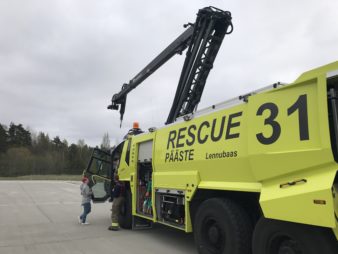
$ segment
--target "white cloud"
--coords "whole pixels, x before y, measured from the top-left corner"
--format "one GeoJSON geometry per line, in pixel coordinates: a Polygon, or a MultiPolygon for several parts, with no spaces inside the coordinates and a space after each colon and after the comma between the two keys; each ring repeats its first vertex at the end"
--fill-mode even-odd
{"type": "Polygon", "coordinates": [[[133,120],[138,120],[143,127],[147,128],[165,123],[171,105],[183,62],[183,56],[174,58],[129,95],[123,128],[119,130],[119,114],[106,109],[112,95],[120,90],[121,85],[131,79],[175,38],[184,31],[182,24],[189,22],[193,22],[198,9],[208,5],[213,5],[233,13],[234,33],[225,38],[206,85],[200,108],[231,98],[277,81],[292,82],[303,71],[337,60],[338,20],[335,13],[338,3],[329,0],[275,1],[264,0],[258,1],[231,0],[227,1],[138,1],[79,0],[72,1],[5,0],[0,2],[0,123],[8,124],[12,121],[29,126],[38,131],[48,132],[51,137],[58,135],[75,143],[81,138],[92,145],[100,144],[104,132],[109,132],[111,139],[118,140],[129,128],[133,120]]]}

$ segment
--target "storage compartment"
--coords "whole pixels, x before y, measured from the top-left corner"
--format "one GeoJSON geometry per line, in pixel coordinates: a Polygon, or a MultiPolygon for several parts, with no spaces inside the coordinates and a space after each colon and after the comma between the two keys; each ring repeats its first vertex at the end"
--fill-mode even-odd
{"type": "Polygon", "coordinates": [[[156,189],[156,202],[157,214],[158,220],[164,223],[172,225],[177,227],[184,228],[185,226],[185,202],[184,191],[176,190],[156,189]]]}
{"type": "Polygon", "coordinates": [[[138,174],[137,183],[137,213],[151,217],[153,217],[152,206],[152,166],[150,162],[139,162],[138,165],[138,171],[137,176],[138,174]]]}

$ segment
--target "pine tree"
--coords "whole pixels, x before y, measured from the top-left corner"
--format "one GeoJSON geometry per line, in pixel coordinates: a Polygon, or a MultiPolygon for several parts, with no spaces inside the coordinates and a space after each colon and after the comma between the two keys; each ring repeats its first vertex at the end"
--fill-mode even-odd
{"type": "Polygon", "coordinates": [[[0,153],[3,153],[7,151],[8,145],[8,135],[6,130],[4,126],[0,124],[0,153]]]}
{"type": "Polygon", "coordinates": [[[22,124],[15,125],[14,123],[11,123],[8,131],[9,143],[10,146],[15,147],[30,147],[32,144],[32,140],[31,135],[29,131],[25,130],[22,124]]]}

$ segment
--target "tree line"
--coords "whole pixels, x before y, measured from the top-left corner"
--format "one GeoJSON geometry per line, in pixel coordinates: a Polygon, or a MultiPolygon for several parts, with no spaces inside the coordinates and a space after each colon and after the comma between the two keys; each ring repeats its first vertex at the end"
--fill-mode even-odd
{"type": "MultiPolygon", "coordinates": [[[[73,143],[69,145],[66,139],[61,140],[59,136],[52,138],[47,134],[43,132],[36,134],[32,134],[29,128],[25,128],[20,124],[10,123],[9,127],[0,123],[0,176],[6,177],[11,176],[34,175],[61,174],[81,174],[86,167],[92,152],[92,148],[87,145],[82,138],[75,144],[73,143]]],[[[105,134],[104,139],[105,145],[110,144],[108,134],[105,134]]],[[[101,147],[102,148],[110,149],[108,147],[101,147]]]]}

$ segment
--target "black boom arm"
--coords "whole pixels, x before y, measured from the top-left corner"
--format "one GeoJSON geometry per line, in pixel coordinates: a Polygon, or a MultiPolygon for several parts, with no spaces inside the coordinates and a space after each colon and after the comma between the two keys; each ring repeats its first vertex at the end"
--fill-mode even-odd
{"type": "Polygon", "coordinates": [[[127,94],[136,87],[166,62],[177,53],[181,54],[188,46],[188,49],[178,85],[174,99],[166,124],[174,122],[176,118],[193,112],[196,109],[202,95],[205,84],[207,78],[222,42],[225,34],[230,34],[233,29],[231,21],[231,12],[223,11],[214,7],[207,7],[199,10],[196,21],[164,50],[127,84],[123,85],[121,91],[112,97],[112,104],[108,106],[108,109],[120,110],[120,118],[122,122],[125,109],[127,94]]]}

